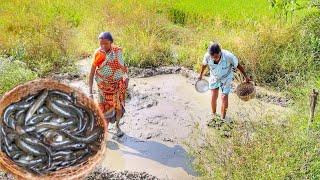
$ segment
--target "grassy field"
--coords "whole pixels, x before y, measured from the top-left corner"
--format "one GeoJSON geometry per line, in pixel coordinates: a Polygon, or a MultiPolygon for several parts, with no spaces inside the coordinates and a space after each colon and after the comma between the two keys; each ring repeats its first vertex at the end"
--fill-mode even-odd
{"type": "MultiPolygon", "coordinates": [[[[295,99],[295,108],[300,109],[294,114],[288,115],[288,124],[284,127],[268,122],[264,124],[239,124],[235,129],[233,138],[226,140],[217,138],[214,133],[208,135],[208,141],[215,144],[206,148],[201,152],[194,152],[197,164],[195,166],[204,178],[256,179],[256,177],[263,177],[267,179],[302,178],[319,178],[320,161],[316,154],[319,148],[319,125],[315,124],[310,134],[306,134],[305,126],[308,109],[305,100],[311,88],[320,88],[320,16],[319,8],[308,8],[309,0],[298,0],[299,6],[288,4],[285,11],[278,6],[271,7],[271,1],[263,0],[179,0],[175,1],[167,0],[152,0],[148,1],[128,0],[89,0],[85,1],[63,0],[14,0],[10,1],[0,0],[0,72],[0,95],[20,83],[38,77],[44,77],[56,72],[75,72],[74,61],[91,55],[98,46],[97,35],[103,31],[111,31],[114,36],[116,44],[124,48],[126,63],[130,66],[151,67],[176,64],[199,70],[202,58],[207,49],[209,42],[215,40],[221,43],[224,49],[228,49],[235,53],[255,80],[257,84],[275,89],[283,92],[295,99]],[[245,144],[239,144],[245,133],[254,130],[256,136],[245,144]],[[229,157],[220,156],[218,152],[223,151],[232,146],[233,154],[229,157]],[[302,6],[306,8],[293,12],[291,10],[302,6]],[[223,159],[225,163],[217,163],[217,158],[223,159]]],[[[318,115],[316,123],[320,120],[318,115]]],[[[282,0],[276,2],[287,2],[282,0]]]]}

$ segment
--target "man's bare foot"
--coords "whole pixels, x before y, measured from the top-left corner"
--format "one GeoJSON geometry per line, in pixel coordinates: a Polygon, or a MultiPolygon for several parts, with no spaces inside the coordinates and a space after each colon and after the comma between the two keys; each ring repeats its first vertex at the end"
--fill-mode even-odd
{"type": "Polygon", "coordinates": [[[217,114],[212,114],[212,118],[211,119],[207,124],[207,126],[211,127],[215,127],[216,125],[220,125],[221,123],[221,117],[217,114]]]}

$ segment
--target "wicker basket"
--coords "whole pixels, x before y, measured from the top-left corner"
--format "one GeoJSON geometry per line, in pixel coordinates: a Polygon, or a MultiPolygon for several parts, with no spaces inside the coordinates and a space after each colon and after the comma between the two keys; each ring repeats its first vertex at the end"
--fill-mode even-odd
{"type": "MultiPolygon", "coordinates": [[[[77,98],[77,103],[78,103],[89,108],[94,112],[98,125],[104,129],[104,133],[99,137],[100,147],[99,151],[88,159],[88,160],[80,164],[62,169],[45,175],[39,175],[33,174],[29,172],[23,168],[17,165],[4,153],[0,150],[0,165],[2,169],[10,173],[17,179],[56,179],[79,179],[83,178],[90,173],[93,169],[100,161],[104,155],[106,149],[107,127],[107,122],[103,118],[103,116],[97,105],[93,101],[80,91],[72,88],[66,85],[52,80],[44,79],[39,79],[18,86],[13,89],[5,94],[0,101],[0,117],[2,117],[3,112],[7,106],[13,103],[21,100],[22,98],[32,94],[35,94],[44,89],[52,90],[54,89],[62,91],[68,93],[74,92],[77,98]]],[[[0,125],[2,126],[4,122],[0,121],[0,125]]]]}
{"type": "Polygon", "coordinates": [[[254,98],[256,93],[256,89],[255,88],[254,83],[250,82],[244,82],[240,84],[239,84],[236,89],[235,91],[237,95],[241,100],[246,101],[247,101],[254,98]]]}

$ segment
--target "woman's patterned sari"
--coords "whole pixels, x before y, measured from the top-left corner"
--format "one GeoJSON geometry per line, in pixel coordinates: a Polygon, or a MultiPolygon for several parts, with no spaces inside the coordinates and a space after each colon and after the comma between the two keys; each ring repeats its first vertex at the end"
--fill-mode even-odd
{"type": "Polygon", "coordinates": [[[128,71],[128,70],[124,63],[122,56],[122,49],[113,46],[109,52],[107,53],[100,49],[98,53],[104,53],[105,57],[101,64],[97,65],[97,69],[95,75],[95,80],[96,80],[99,92],[99,96],[98,100],[99,106],[102,111],[105,115],[109,122],[113,123],[118,120],[122,117],[125,111],[124,106],[125,108],[125,96],[127,87],[125,82],[124,77],[128,71]]]}

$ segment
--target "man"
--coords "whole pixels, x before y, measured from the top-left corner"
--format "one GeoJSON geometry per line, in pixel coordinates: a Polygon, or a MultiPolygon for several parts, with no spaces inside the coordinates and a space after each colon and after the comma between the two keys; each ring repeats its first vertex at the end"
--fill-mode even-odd
{"type": "Polygon", "coordinates": [[[235,68],[239,69],[244,76],[247,82],[252,81],[246,74],[244,68],[240,65],[236,56],[230,52],[226,50],[221,50],[219,43],[212,43],[209,48],[207,53],[205,54],[203,59],[201,72],[199,78],[200,81],[203,77],[204,70],[209,67],[210,72],[209,89],[211,89],[212,95],[211,104],[212,108],[213,118],[217,117],[216,116],[216,112],[217,100],[219,92],[219,87],[222,93],[222,97],[221,116],[222,120],[225,120],[227,110],[228,106],[228,95],[230,92],[232,87],[233,73],[233,69],[235,68]]]}

